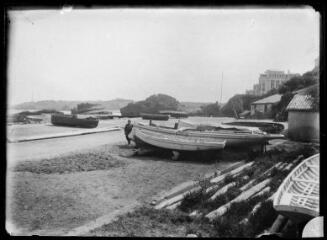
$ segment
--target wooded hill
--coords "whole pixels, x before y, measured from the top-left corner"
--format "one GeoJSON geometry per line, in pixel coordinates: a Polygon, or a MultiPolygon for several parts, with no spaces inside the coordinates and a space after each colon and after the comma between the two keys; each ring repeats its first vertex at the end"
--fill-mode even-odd
{"type": "Polygon", "coordinates": [[[15,109],[32,109],[36,110],[49,109],[53,109],[58,111],[63,110],[70,110],[74,108],[79,104],[87,103],[89,104],[96,105],[100,107],[105,109],[116,110],[121,108],[125,106],[133,100],[123,99],[118,98],[116,99],[105,101],[73,101],[57,100],[59,101],[53,100],[48,100],[32,102],[27,102],[19,104],[14,106],[15,109]]]}

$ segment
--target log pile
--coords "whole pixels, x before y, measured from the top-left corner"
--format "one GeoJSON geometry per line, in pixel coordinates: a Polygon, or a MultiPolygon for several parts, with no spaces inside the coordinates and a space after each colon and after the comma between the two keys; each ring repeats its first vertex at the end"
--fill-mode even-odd
{"type": "Polygon", "coordinates": [[[292,161],[286,162],[282,162],[258,163],[254,161],[250,162],[244,162],[244,161],[233,164],[230,168],[207,175],[205,179],[208,184],[204,186],[195,181],[191,181],[180,185],[174,188],[173,190],[161,195],[160,197],[155,200],[155,209],[164,209],[162,208],[173,210],[181,206],[184,199],[188,194],[197,193],[201,193],[206,197],[205,202],[215,204],[215,199],[223,197],[232,189],[236,189],[240,190],[237,196],[230,199],[226,202],[217,206],[216,209],[211,210],[208,212],[202,209],[191,209],[189,216],[194,217],[202,215],[210,221],[212,221],[223,216],[230,210],[234,203],[239,203],[253,199],[260,199],[251,206],[251,211],[238,223],[245,224],[248,222],[250,216],[255,214],[265,201],[272,201],[273,199],[276,186],[271,185],[272,181],[275,181],[274,176],[276,172],[283,172],[286,174],[296,166],[303,157],[302,154],[292,161]],[[256,171],[258,174],[253,175],[251,180],[248,175],[248,171],[256,171]]]}
{"type": "MultiPolygon", "coordinates": [[[[155,205],[154,209],[159,209],[170,206],[171,205],[176,204],[181,201],[184,197],[186,195],[197,191],[202,188],[201,187],[198,183],[197,181],[190,181],[181,184],[175,187],[170,191],[161,193],[157,198],[152,201],[152,204],[155,205]]],[[[227,177],[226,173],[228,173],[244,165],[244,161],[240,161],[233,164],[229,167],[223,170],[218,170],[212,173],[205,176],[205,179],[210,180],[218,175],[227,177]]]]}

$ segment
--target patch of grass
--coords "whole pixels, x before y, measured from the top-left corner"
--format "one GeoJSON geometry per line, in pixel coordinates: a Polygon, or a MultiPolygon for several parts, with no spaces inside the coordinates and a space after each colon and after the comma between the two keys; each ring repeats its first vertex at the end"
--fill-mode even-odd
{"type": "Polygon", "coordinates": [[[226,185],[234,181],[234,177],[231,175],[227,175],[224,180],[223,183],[223,185],[226,185]]]}
{"type": "Polygon", "coordinates": [[[189,193],[185,195],[179,207],[180,210],[186,212],[190,212],[194,209],[199,206],[208,198],[208,194],[201,190],[194,192],[189,193]]]}
{"type": "Polygon", "coordinates": [[[211,201],[205,201],[200,207],[199,205],[199,210],[205,214],[206,214],[216,209],[230,201],[239,195],[241,192],[237,186],[233,186],[235,187],[231,187],[225,194],[218,196],[215,200],[211,201]]]}
{"type": "Polygon", "coordinates": [[[40,174],[41,173],[46,174],[61,173],[67,173],[87,171],[102,170],[108,169],[121,166],[127,163],[125,163],[112,157],[112,156],[106,153],[100,152],[92,152],[88,153],[79,153],[61,157],[57,157],[49,159],[44,159],[40,161],[28,161],[19,163],[14,167],[14,171],[19,172],[28,172],[40,174]]]}
{"type": "MultiPolygon", "coordinates": [[[[99,228],[95,229],[90,232],[91,235],[116,236],[121,236],[125,237],[130,236],[146,236],[164,237],[170,234],[182,236],[185,236],[185,230],[188,225],[192,223],[192,219],[186,214],[178,211],[172,211],[164,209],[160,210],[156,210],[152,208],[145,207],[141,207],[132,212],[121,216],[116,220],[99,228]]],[[[200,226],[199,224],[196,225],[200,226]]]]}

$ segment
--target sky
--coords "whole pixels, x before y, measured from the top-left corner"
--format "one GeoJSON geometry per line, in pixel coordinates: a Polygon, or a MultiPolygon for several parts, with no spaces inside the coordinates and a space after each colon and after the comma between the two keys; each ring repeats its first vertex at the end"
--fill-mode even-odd
{"type": "Polygon", "coordinates": [[[185,8],[157,9],[130,9],[126,8],[94,9],[21,10],[9,11],[10,23],[8,53],[8,104],[12,105],[27,101],[54,100],[107,100],[119,98],[142,100],[153,94],[164,93],[172,96],[181,101],[205,102],[226,101],[235,94],[241,94],[258,82],[259,74],[268,69],[287,71],[301,74],[314,68],[314,61],[319,55],[319,41],[320,15],[311,8],[281,9],[212,8],[204,9],[185,8]]]}

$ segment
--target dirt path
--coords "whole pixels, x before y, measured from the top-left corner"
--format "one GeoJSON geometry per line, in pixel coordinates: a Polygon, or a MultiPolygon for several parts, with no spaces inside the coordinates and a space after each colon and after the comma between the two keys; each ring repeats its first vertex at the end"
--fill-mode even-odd
{"type": "Polygon", "coordinates": [[[114,144],[124,141],[124,135],[122,131],[115,131],[111,132],[106,132],[87,135],[75,136],[61,138],[47,139],[37,141],[14,143],[7,143],[7,164],[10,165],[16,164],[17,162],[28,161],[34,161],[46,158],[50,158],[62,155],[72,154],[72,153],[87,149],[91,149],[103,145],[110,144],[114,144]]]}
{"type": "MultiPolygon", "coordinates": [[[[153,196],[164,190],[168,190],[174,186],[185,181],[194,179],[214,170],[215,163],[183,162],[176,162],[166,159],[156,159],[152,157],[127,158],[117,157],[117,154],[126,154],[131,153],[131,149],[124,147],[124,142],[120,142],[119,145],[107,145],[97,148],[91,151],[103,156],[110,155],[115,161],[121,163],[108,169],[91,171],[80,171],[63,174],[57,173],[50,174],[26,172],[17,172],[11,169],[7,173],[7,220],[16,227],[12,234],[19,235],[29,235],[33,234],[46,235],[64,235],[72,229],[83,225],[102,216],[130,205],[141,205],[150,201],[153,196]]],[[[232,162],[221,162],[216,165],[217,168],[225,168],[232,162]]],[[[84,152],[90,154],[90,150],[84,152]]],[[[74,158],[74,154],[69,157],[74,158]]]]}

